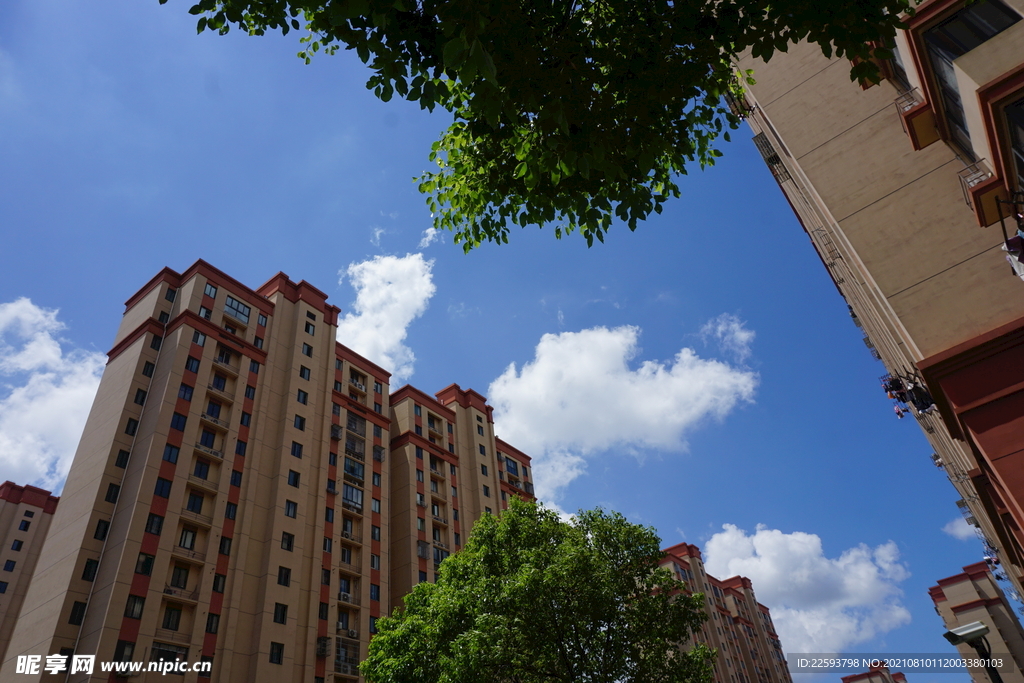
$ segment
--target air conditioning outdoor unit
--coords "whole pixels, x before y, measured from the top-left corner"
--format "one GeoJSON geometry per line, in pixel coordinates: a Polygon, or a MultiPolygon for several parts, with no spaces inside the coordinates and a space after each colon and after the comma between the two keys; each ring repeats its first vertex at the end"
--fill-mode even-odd
{"type": "Polygon", "coordinates": [[[348,539],[352,539],[352,535],[350,532],[346,531],[342,531],[341,534],[342,538],[348,539]]]}
{"type": "Polygon", "coordinates": [[[348,593],[340,593],[339,595],[339,599],[343,602],[350,602],[351,600],[351,595],[348,593]]]}
{"type": "Polygon", "coordinates": [[[337,631],[341,631],[346,629],[346,624],[343,622],[339,621],[338,623],[337,621],[337,631]]]}
{"type": "Polygon", "coordinates": [[[354,639],[358,639],[359,635],[359,634],[358,630],[352,629],[351,628],[348,632],[349,637],[354,639]]]}

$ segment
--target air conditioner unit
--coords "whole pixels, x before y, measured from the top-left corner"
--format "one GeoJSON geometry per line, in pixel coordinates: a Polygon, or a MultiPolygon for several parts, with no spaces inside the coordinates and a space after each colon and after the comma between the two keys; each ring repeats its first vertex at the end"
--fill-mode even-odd
{"type": "Polygon", "coordinates": [[[342,538],[348,539],[352,540],[352,536],[351,532],[346,531],[342,531],[341,534],[342,538]]]}
{"type": "Polygon", "coordinates": [[[359,638],[359,634],[358,630],[353,629],[349,629],[351,630],[348,630],[348,637],[355,639],[359,638]]]}
{"type": "Polygon", "coordinates": [[[338,623],[337,621],[337,630],[340,631],[344,630],[348,627],[347,626],[344,622],[339,621],[338,623]]]}
{"type": "Polygon", "coordinates": [[[348,593],[339,593],[339,597],[340,601],[345,602],[351,602],[351,595],[348,593]]]}
{"type": "Polygon", "coordinates": [[[317,637],[316,646],[316,657],[325,657],[329,655],[330,640],[327,636],[317,637]]]}

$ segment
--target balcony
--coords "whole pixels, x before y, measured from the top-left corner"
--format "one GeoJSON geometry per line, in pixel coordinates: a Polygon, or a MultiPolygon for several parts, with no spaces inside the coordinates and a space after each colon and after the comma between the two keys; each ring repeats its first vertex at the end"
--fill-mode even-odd
{"type": "Polygon", "coordinates": [[[217,357],[213,362],[215,367],[237,377],[239,373],[239,368],[234,366],[229,362],[222,358],[217,357]]]}
{"type": "Polygon", "coordinates": [[[159,628],[155,630],[154,637],[156,640],[173,642],[175,643],[190,644],[192,640],[191,633],[185,632],[174,631],[167,629],[159,628]]]}
{"type": "Polygon", "coordinates": [[[362,514],[362,505],[348,499],[343,499],[342,504],[343,508],[350,511],[355,513],[362,514]]]}
{"type": "Polygon", "coordinates": [[[361,476],[351,472],[345,471],[343,475],[344,479],[349,482],[357,485],[362,486],[364,482],[364,478],[361,476]]]}
{"type": "Polygon", "coordinates": [[[366,427],[365,420],[359,419],[359,420],[348,418],[346,425],[347,429],[361,437],[365,437],[366,431],[366,427]]]}
{"type": "Polygon", "coordinates": [[[336,658],[334,671],[336,678],[339,676],[356,679],[359,675],[358,660],[351,658],[345,658],[345,661],[338,661],[336,658]]]}
{"type": "Polygon", "coordinates": [[[205,562],[206,554],[201,552],[176,545],[172,547],[172,554],[178,557],[200,563],[205,562]]]}
{"type": "Polygon", "coordinates": [[[188,478],[188,482],[192,485],[206,491],[216,493],[219,488],[219,482],[209,479],[203,479],[191,473],[188,478]]]}
{"type": "Polygon", "coordinates": [[[223,459],[223,452],[195,442],[194,449],[211,456],[221,459],[223,459]]]}
{"type": "Polygon", "coordinates": [[[180,514],[181,518],[197,522],[208,527],[212,527],[213,519],[211,516],[203,515],[202,514],[187,510],[183,510],[180,514]]]}
{"type": "Polygon", "coordinates": [[[366,393],[366,386],[362,383],[356,380],[357,379],[350,378],[349,383],[351,386],[364,393],[366,393]]]}
{"type": "Polygon", "coordinates": [[[441,541],[437,539],[433,539],[433,545],[439,548],[446,550],[448,549],[448,545],[441,541]]]}
{"type": "Polygon", "coordinates": [[[343,540],[358,544],[362,544],[362,538],[359,536],[347,531],[342,531],[340,535],[343,540]]]}
{"type": "Polygon", "coordinates": [[[344,603],[354,605],[360,605],[360,600],[359,595],[355,593],[339,592],[338,597],[338,601],[344,603]]]}
{"type": "Polygon", "coordinates": [[[230,402],[233,402],[234,398],[232,394],[228,393],[226,386],[223,388],[216,387],[212,384],[208,384],[208,392],[218,397],[230,402]]]}
{"type": "Polygon", "coordinates": [[[351,444],[347,443],[344,450],[345,453],[361,461],[365,461],[364,450],[358,449],[351,444]]]}
{"type": "Polygon", "coordinates": [[[198,589],[190,591],[182,588],[167,585],[163,591],[165,595],[173,596],[177,599],[192,602],[198,602],[199,591],[198,589]]]}
{"type": "Polygon", "coordinates": [[[206,422],[225,430],[229,430],[229,424],[227,420],[218,417],[214,417],[204,412],[201,415],[201,419],[206,422]]]}
{"type": "Polygon", "coordinates": [[[443,433],[442,433],[440,424],[434,421],[428,421],[428,430],[434,433],[443,438],[443,433]]]}
{"type": "Polygon", "coordinates": [[[434,514],[433,519],[433,520],[438,523],[442,524],[446,526],[448,525],[448,520],[439,516],[435,515],[434,514]]]}

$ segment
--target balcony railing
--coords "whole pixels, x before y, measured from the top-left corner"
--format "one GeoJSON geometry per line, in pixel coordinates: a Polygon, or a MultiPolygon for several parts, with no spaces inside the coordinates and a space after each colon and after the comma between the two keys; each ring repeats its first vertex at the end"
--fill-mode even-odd
{"type": "Polygon", "coordinates": [[[360,436],[365,438],[366,430],[365,420],[361,421],[350,419],[346,423],[347,429],[360,436]]]}
{"type": "Polygon", "coordinates": [[[206,557],[205,553],[182,547],[177,545],[176,545],[172,547],[172,554],[185,558],[199,562],[204,562],[206,557]]]}
{"type": "Polygon", "coordinates": [[[446,525],[448,525],[448,520],[439,516],[435,515],[434,514],[433,519],[434,521],[446,525]]]}
{"type": "Polygon", "coordinates": [[[350,378],[349,381],[350,384],[359,390],[365,393],[366,392],[366,388],[364,384],[354,379],[350,378]]]}
{"type": "Polygon", "coordinates": [[[222,459],[223,457],[223,452],[201,444],[199,442],[194,444],[195,449],[212,456],[222,459]]]}
{"type": "Polygon", "coordinates": [[[441,541],[434,538],[433,543],[433,544],[438,547],[446,550],[448,549],[448,545],[441,541]]]}
{"type": "Polygon", "coordinates": [[[964,199],[967,206],[973,209],[973,205],[971,189],[992,177],[992,172],[988,167],[985,160],[980,160],[967,166],[958,173],[960,183],[964,199]]]}
{"type": "Polygon", "coordinates": [[[220,358],[215,358],[213,362],[214,362],[215,367],[222,369],[235,376],[239,375],[239,368],[235,367],[230,363],[220,358]]]}
{"type": "Polygon", "coordinates": [[[345,449],[345,453],[361,461],[365,461],[364,450],[358,450],[346,443],[345,449]]]}
{"type": "Polygon", "coordinates": [[[217,417],[214,417],[206,413],[201,413],[201,419],[222,428],[226,430],[229,429],[228,421],[217,417]]]}
{"type": "Polygon", "coordinates": [[[159,640],[169,641],[187,644],[191,643],[191,633],[172,630],[161,628],[155,630],[154,637],[159,640]]]}
{"type": "Polygon", "coordinates": [[[346,471],[343,475],[345,480],[358,485],[362,486],[364,482],[364,478],[362,476],[346,471]]]}
{"type": "Polygon", "coordinates": [[[198,589],[191,591],[181,588],[167,585],[164,590],[164,594],[176,597],[177,598],[190,601],[198,601],[199,591],[198,589]]]}
{"type": "Polygon", "coordinates": [[[355,605],[361,605],[359,595],[355,593],[339,592],[338,599],[340,602],[355,605]]]}
{"type": "Polygon", "coordinates": [[[229,401],[233,401],[234,399],[232,394],[228,393],[226,387],[222,388],[215,387],[212,383],[208,385],[208,390],[215,395],[223,398],[229,401]]]}
{"type": "Polygon", "coordinates": [[[216,480],[204,479],[193,474],[189,474],[188,480],[190,484],[211,492],[218,492],[219,484],[216,480]]]}
{"type": "Polygon", "coordinates": [[[180,514],[182,518],[189,519],[198,522],[207,526],[212,526],[213,520],[212,516],[208,516],[188,510],[183,510],[180,514]]]}
{"type": "Polygon", "coordinates": [[[361,504],[358,504],[353,501],[347,499],[343,499],[342,504],[343,508],[361,514],[363,509],[361,504]]]}

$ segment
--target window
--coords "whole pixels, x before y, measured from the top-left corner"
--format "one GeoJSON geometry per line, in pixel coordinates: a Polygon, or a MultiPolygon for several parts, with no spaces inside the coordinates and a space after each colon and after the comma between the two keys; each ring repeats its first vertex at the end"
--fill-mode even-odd
{"type": "Polygon", "coordinates": [[[149,576],[151,575],[155,559],[155,556],[144,553],[140,553],[138,557],[135,569],[135,573],[142,575],[149,576]]]}
{"type": "Polygon", "coordinates": [[[151,533],[158,536],[161,534],[164,517],[151,513],[150,512],[145,529],[146,533],[151,533]]]}
{"type": "Polygon", "coordinates": [[[222,391],[226,391],[226,386],[227,380],[225,376],[216,372],[212,380],[212,386],[215,390],[222,391]]]}
{"type": "Polygon", "coordinates": [[[480,444],[478,447],[479,449],[479,453],[482,455],[486,455],[486,450],[484,445],[480,444]]]}
{"type": "Polygon", "coordinates": [[[292,441],[291,452],[292,456],[298,458],[302,458],[303,450],[303,445],[297,442],[292,441]]]}
{"type": "Polygon", "coordinates": [[[186,401],[191,401],[193,396],[193,392],[194,390],[192,386],[182,383],[179,388],[178,397],[186,401]]]}
{"type": "Polygon", "coordinates": [[[486,465],[481,465],[481,473],[484,477],[488,475],[488,469],[486,465]]]}
{"type": "Polygon", "coordinates": [[[206,626],[206,633],[215,634],[218,632],[220,615],[219,614],[209,613],[206,626]]]}
{"type": "Polygon", "coordinates": [[[154,494],[156,496],[165,498],[169,497],[172,482],[163,478],[158,478],[156,484],[154,494]]]}
{"type": "Polygon", "coordinates": [[[315,335],[315,325],[309,322],[305,322],[305,332],[311,335],[315,335]]]}
{"type": "Polygon", "coordinates": [[[143,376],[152,378],[155,370],[155,366],[152,362],[146,361],[144,364],[142,371],[143,376]]]}
{"type": "Polygon", "coordinates": [[[382,413],[382,404],[380,403],[376,403],[375,401],[374,406],[374,411],[378,413],[382,413]]]}
{"type": "Polygon", "coordinates": [[[312,357],[313,353],[313,347],[306,343],[302,343],[302,354],[308,357],[312,357]]]}
{"type": "Polygon", "coordinates": [[[486,497],[490,497],[490,490],[488,486],[484,485],[483,488],[483,495],[486,497]]]}
{"type": "Polygon", "coordinates": [[[297,392],[297,401],[305,406],[308,402],[308,393],[300,389],[297,392]]]}
{"type": "Polygon", "coordinates": [[[211,400],[208,404],[206,411],[208,417],[216,419],[220,418],[222,408],[221,404],[215,401],[211,400]]]}
{"type": "Polygon", "coordinates": [[[89,581],[94,581],[98,568],[98,560],[94,559],[87,559],[83,569],[82,580],[89,581]]]}
{"type": "Polygon", "coordinates": [[[414,414],[417,416],[421,416],[422,412],[421,406],[417,405],[414,404],[414,414]]]}
{"type": "Polygon", "coordinates": [[[226,299],[225,306],[225,312],[236,318],[243,323],[247,324],[248,323],[251,310],[249,306],[246,305],[229,295],[226,299]]]}
{"type": "Polygon", "coordinates": [[[269,662],[273,664],[282,664],[284,655],[284,644],[271,641],[270,646],[269,662]]]}
{"type": "Polygon", "coordinates": [[[246,427],[250,426],[251,420],[251,414],[246,412],[241,413],[240,425],[246,427]]]}
{"type": "Polygon", "coordinates": [[[13,541],[11,549],[12,551],[19,552],[21,551],[23,545],[23,541],[17,539],[13,541]]]}
{"type": "Polygon", "coordinates": [[[422,435],[422,427],[419,425],[414,425],[414,430],[417,435],[422,435]]]}
{"type": "Polygon", "coordinates": [[[120,486],[113,483],[109,483],[107,491],[105,497],[105,501],[111,503],[116,503],[119,495],[120,486]]]}
{"type": "Polygon", "coordinates": [[[381,501],[375,498],[371,500],[371,511],[376,513],[380,513],[381,509],[381,501]]]}
{"type": "Polygon", "coordinates": [[[287,615],[288,605],[280,603],[275,603],[274,614],[274,623],[285,624],[287,621],[287,615]]]}
{"type": "Polygon", "coordinates": [[[319,619],[324,620],[328,619],[329,613],[329,603],[320,602],[319,605],[318,615],[319,619]]]}
{"type": "Polygon", "coordinates": [[[128,618],[141,619],[142,614],[145,602],[145,598],[140,596],[129,595],[124,616],[128,618]]]}
{"type": "Polygon", "coordinates": [[[250,385],[247,385],[244,395],[246,399],[254,399],[256,388],[250,385]]]}
{"type": "Polygon", "coordinates": [[[380,589],[379,585],[375,584],[370,584],[370,601],[380,601],[380,589]]]}
{"type": "Polygon", "coordinates": [[[478,435],[484,436],[484,429],[482,425],[478,425],[477,428],[478,435]]]}
{"type": "Polygon", "coordinates": [[[381,530],[379,526],[372,525],[371,528],[371,540],[381,541],[381,530]]]}
{"type": "Polygon", "coordinates": [[[457,497],[457,488],[454,486],[451,487],[452,493],[452,498],[457,497]]]}
{"type": "Polygon", "coordinates": [[[199,458],[194,465],[193,475],[200,479],[207,480],[209,475],[210,463],[207,461],[199,458]]]}
{"type": "Polygon", "coordinates": [[[258,325],[261,326],[265,327],[267,324],[267,318],[265,314],[260,313],[258,316],[258,325]]]}
{"type": "Polygon", "coordinates": [[[204,498],[201,494],[191,491],[190,490],[188,498],[186,509],[197,514],[201,514],[203,505],[204,498]]]}
{"type": "Polygon", "coordinates": [[[221,555],[230,556],[232,544],[232,538],[228,537],[221,537],[219,547],[219,552],[221,555]]]}
{"type": "Polygon", "coordinates": [[[247,448],[247,442],[239,440],[236,443],[236,449],[235,451],[236,455],[245,456],[247,448]]]}
{"type": "Polygon", "coordinates": [[[329,465],[333,466],[337,466],[337,454],[335,453],[329,453],[329,465]]]}
{"type": "Polygon", "coordinates": [[[174,606],[168,606],[165,611],[162,624],[162,628],[172,631],[176,631],[179,629],[181,614],[181,609],[174,606]]]}
{"type": "Polygon", "coordinates": [[[297,518],[297,503],[292,501],[286,501],[284,508],[285,508],[285,516],[292,518],[297,518]]]}
{"type": "Polygon", "coordinates": [[[308,380],[310,379],[311,375],[310,369],[304,366],[300,366],[299,375],[301,379],[308,380]]]}
{"type": "Polygon", "coordinates": [[[423,451],[422,447],[416,446],[415,449],[416,458],[418,459],[422,459],[423,457],[423,451]]]}
{"type": "MultiPolygon", "coordinates": [[[[28,510],[27,509],[24,513],[24,517],[25,517],[29,518],[34,517],[34,511],[28,510]]],[[[26,528],[22,530],[27,530],[27,526],[26,528]]]]}
{"type": "Polygon", "coordinates": [[[260,369],[260,362],[253,360],[250,363],[250,372],[254,374],[258,374],[260,369]]]}
{"type": "Polygon", "coordinates": [[[194,373],[199,371],[200,365],[200,360],[191,356],[187,358],[185,366],[185,370],[194,373]]]}
{"type": "Polygon", "coordinates": [[[226,575],[222,574],[215,574],[212,587],[212,591],[218,593],[224,593],[226,581],[226,575]]]}
{"type": "Polygon", "coordinates": [[[85,614],[87,604],[85,602],[75,601],[73,604],[68,622],[69,624],[78,626],[82,624],[85,614]]]}
{"type": "Polygon", "coordinates": [[[215,298],[217,294],[217,287],[209,283],[205,284],[204,295],[209,296],[215,298]]]}
{"type": "Polygon", "coordinates": [[[162,324],[166,324],[169,320],[169,316],[168,312],[161,312],[158,317],[158,321],[162,324]]]}
{"type": "Polygon", "coordinates": [[[182,431],[184,430],[187,422],[186,416],[178,413],[173,413],[172,418],[170,425],[171,429],[182,431]]]}
{"type": "Polygon", "coordinates": [[[428,576],[426,571],[419,571],[419,581],[420,583],[427,582],[428,580],[428,576]]]}
{"type": "Polygon", "coordinates": [[[296,429],[304,431],[306,422],[305,418],[299,415],[295,415],[293,424],[296,429]]]}
{"type": "Polygon", "coordinates": [[[421,506],[425,506],[425,497],[423,493],[418,493],[416,494],[417,500],[417,505],[421,506]]]}
{"type": "Polygon", "coordinates": [[[132,418],[128,418],[125,429],[125,434],[131,436],[135,436],[139,424],[138,420],[132,418]]]}
{"type": "Polygon", "coordinates": [[[110,524],[108,520],[99,519],[97,522],[96,528],[94,532],[94,539],[104,541],[108,533],[110,524]]]}
{"type": "Polygon", "coordinates": [[[491,514],[492,512],[491,508],[487,507],[485,507],[485,513],[487,514],[491,514]]]}
{"type": "Polygon", "coordinates": [[[370,565],[371,569],[380,570],[380,557],[374,554],[370,554],[370,565]]]}
{"type": "Polygon", "coordinates": [[[363,491],[348,484],[343,484],[343,503],[362,509],[363,491]]]}
{"type": "Polygon", "coordinates": [[[151,348],[155,350],[159,350],[161,346],[162,342],[162,336],[157,335],[153,335],[151,342],[151,348]]]}
{"type": "Polygon", "coordinates": [[[460,533],[454,533],[454,541],[455,545],[461,545],[460,537],[460,533]]]}
{"type": "Polygon", "coordinates": [[[240,487],[242,482],[242,472],[237,470],[233,470],[231,475],[230,484],[232,486],[240,487]]]}
{"type": "Polygon", "coordinates": [[[16,561],[12,560],[7,560],[4,565],[4,571],[13,572],[16,566],[16,561]]]}
{"type": "Polygon", "coordinates": [[[215,436],[213,432],[206,429],[202,429],[200,437],[200,443],[201,445],[211,449],[214,447],[215,440],[215,436]]]}
{"type": "Polygon", "coordinates": [[[290,568],[285,567],[281,566],[278,573],[278,584],[284,586],[290,586],[290,568]]]}
{"type": "Polygon", "coordinates": [[[195,547],[197,535],[196,529],[189,527],[184,527],[179,538],[179,546],[192,551],[195,547]]]}
{"type": "Polygon", "coordinates": [[[373,385],[375,394],[376,393],[382,393],[383,391],[383,386],[381,382],[374,381],[373,385]]]}
{"type": "Polygon", "coordinates": [[[372,485],[376,487],[381,487],[381,477],[380,473],[372,473],[372,485]]]}
{"type": "Polygon", "coordinates": [[[417,468],[416,473],[416,479],[419,483],[424,481],[424,474],[423,470],[417,468]]]}
{"type": "Polygon", "coordinates": [[[210,320],[212,315],[212,311],[208,308],[204,306],[200,306],[199,311],[199,316],[204,319],[208,321],[210,320]]]}
{"type": "Polygon", "coordinates": [[[454,446],[454,444],[450,443],[448,445],[448,449],[450,453],[455,453],[454,446]]]}
{"type": "Polygon", "coordinates": [[[130,452],[122,449],[118,453],[114,463],[116,467],[121,468],[126,468],[130,456],[130,452]]]}
{"type": "Polygon", "coordinates": [[[189,569],[187,566],[179,565],[175,565],[172,570],[170,581],[172,587],[184,589],[188,586],[189,569]]]}

